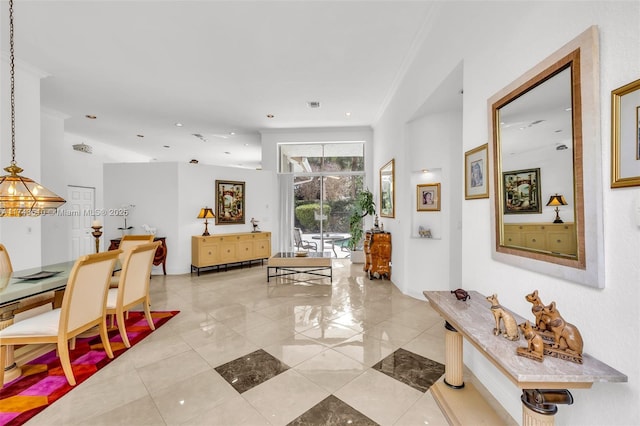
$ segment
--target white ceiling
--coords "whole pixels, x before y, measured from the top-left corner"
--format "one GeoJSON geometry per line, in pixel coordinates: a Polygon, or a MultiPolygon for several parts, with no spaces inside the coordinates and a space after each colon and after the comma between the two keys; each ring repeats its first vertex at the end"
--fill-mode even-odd
{"type": "MultiPolygon", "coordinates": [[[[263,129],[373,125],[407,64],[430,7],[427,1],[156,1],[102,0],[64,1],[52,0],[28,1],[16,0],[14,5],[16,58],[51,74],[42,83],[42,106],[70,116],[65,122],[65,130],[82,138],[108,143],[146,155],[158,161],[188,161],[195,157],[202,163],[256,168],[260,166],[261,154],[259,131],[263,129]],[[307,101],[320,101],[321,107],[313,110],[307,106],[307,101]],[[85,118],[86,114],[97,115],[96,121],[85,118]],[[193,134],[201,134],[207,141],[196,138],[193,134]]],[[[2,51],[8,52],[8,0],[2,0],[2,51]]]]}

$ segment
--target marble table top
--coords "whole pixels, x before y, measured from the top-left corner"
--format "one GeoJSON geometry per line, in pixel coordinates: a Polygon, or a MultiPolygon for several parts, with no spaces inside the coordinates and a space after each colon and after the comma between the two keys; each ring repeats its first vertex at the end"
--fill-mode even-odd
{"type": "MultiPolygon", "coordinates": [[[[627,376],[583,352],[583,365],[547,356],[540,362],[516,355],[517,347],[527,347],[527,341],[521,336],[518,341],[511,341],[502,336],[494,336],[493,331],[496,322],[490,309],[491,304],[486,300],[485,296],[475,291],[468,292],[471,297],[465,301],[460,301],[449,291],[424,291],[423,293],[435,310],[480,351],[513,382],[521,389],[546,388],[551,389],[574,388],[589,388],[595,382],[627,382],[627,376]]],[[[523,323],[526,319],[510,311],[518,324],[523,323]]],[[[533,313],[529,320],[533,322],[533,313]]]]}

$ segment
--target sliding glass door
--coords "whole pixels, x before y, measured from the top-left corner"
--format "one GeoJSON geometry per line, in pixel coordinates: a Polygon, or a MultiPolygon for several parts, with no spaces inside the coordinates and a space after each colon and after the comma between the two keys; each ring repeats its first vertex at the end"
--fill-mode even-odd
{"type": "Polygon", "coordinates": [[[347,242],[349,238],[349,217],[352,204],[358,191],[362,189],[364,177],[363,143],[349,143],[347,144],[285,144],[280,149],[281,171],[293,173],[293,227],[298,229],[304,246],[314,248],[318,251],[329,252],[335,257],[348,257],[347,242]]]}

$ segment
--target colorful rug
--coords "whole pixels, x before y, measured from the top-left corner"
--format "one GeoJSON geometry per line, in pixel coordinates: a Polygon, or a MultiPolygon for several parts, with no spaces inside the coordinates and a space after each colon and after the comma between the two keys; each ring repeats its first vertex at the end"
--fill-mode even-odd
{"type": "MultiPolygon", "coordinates": [[[[70,351],[71,362],[76,381],[76,386],[70,386],[67,381],[55,350],[41,356],[22,366],[22,375],[11,382],[7,383],[0,391],[0,426],[21,425],[73,389],[127,350],[124,345],[117,329],[111,329],[109,333],[109,338],[114,355],[113,359],[108,358],[104,350],[99,336],[81,339],[77,339],[76,349],[70,351]]],[[[142,312],[136,312],[132,311],[126,321],[127,334],[132,347],[153,332],[147,323],[142,312]]],[[[178,311],[152,312],[152,316],[156,329],[180,312],[178,311]]]]}

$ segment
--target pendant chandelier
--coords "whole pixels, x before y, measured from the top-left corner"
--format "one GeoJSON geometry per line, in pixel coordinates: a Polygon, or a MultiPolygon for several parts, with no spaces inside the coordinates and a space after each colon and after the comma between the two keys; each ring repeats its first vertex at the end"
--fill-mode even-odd
{"type": "Polygon", "coordinates": [[[8,217],[35,216],[55,212],[57,208],[64,204],[65,200],[33,180],[19,175],[24,170],[18,166],[15,160],[15,69],[14,46],[13,0],[9,0],[10,56],[10,71],[11,133],[12,160],[9,166],[3,169],[9,174],[0,177],[0,216],[8,217]]]}

